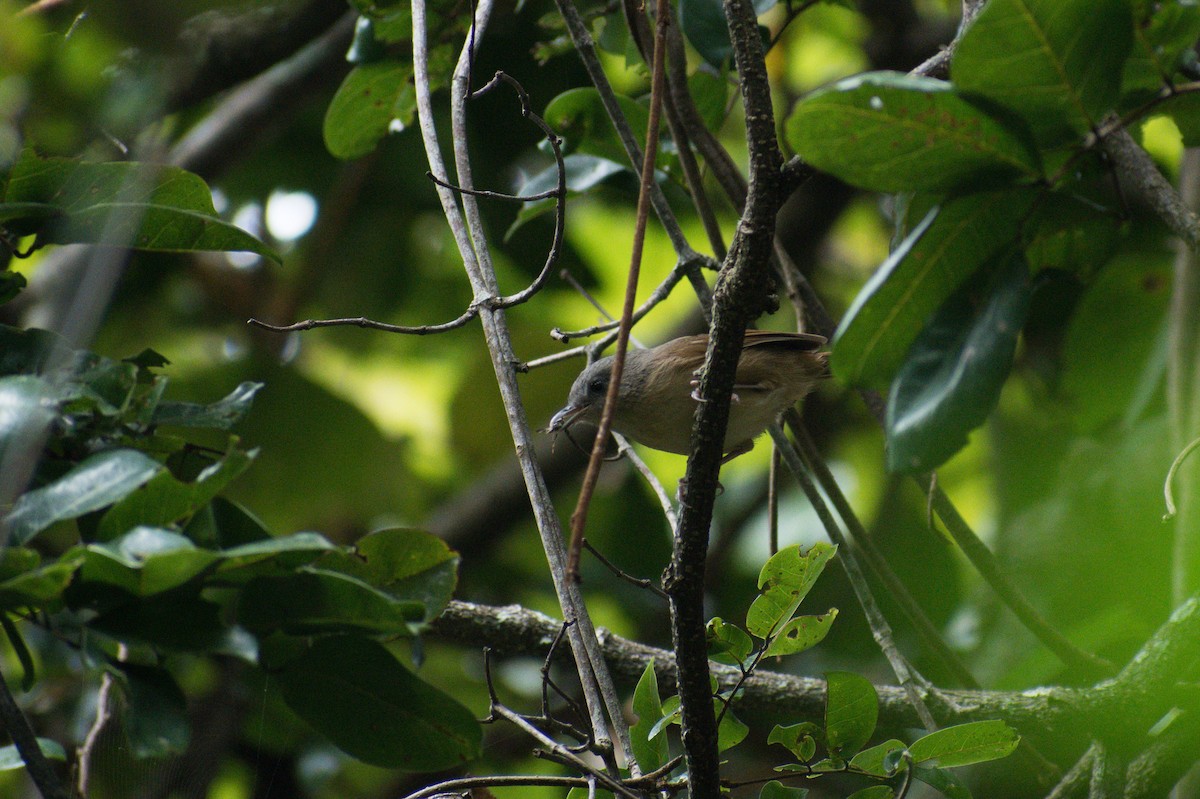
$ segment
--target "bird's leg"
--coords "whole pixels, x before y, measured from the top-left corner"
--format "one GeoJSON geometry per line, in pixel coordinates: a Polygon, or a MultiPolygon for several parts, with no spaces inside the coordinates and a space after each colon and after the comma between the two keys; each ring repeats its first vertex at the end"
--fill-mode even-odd
{"type": "Polygon", "coordinates": [[[735,458],[747,453],[753,449],[754,445],[753,440],[748,440],[739,444],[723,456],[720,462],[722,466],[735,458]]]}
{"type": "MultiPolygon", "coordinates": [[[[690,382],[692,389],[690,397],[697,402],[703,403],[708,401],[699,395],[699,389],[700,381],[698,376],[694,376],[690,382]]],[[[737,393],[733,392],[731,395],[731,401],[736,404],[741,402],[737,393]]]]}

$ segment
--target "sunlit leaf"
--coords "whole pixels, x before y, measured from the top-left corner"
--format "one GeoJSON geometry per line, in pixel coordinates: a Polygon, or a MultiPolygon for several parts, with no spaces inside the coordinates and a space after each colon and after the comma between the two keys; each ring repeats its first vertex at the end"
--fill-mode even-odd
{"type": "Polygon", "coordinates": [[[862,676],[847,672],[828,672],[826,676],[828,688],[825,717],[827,742],[830,753],[839,757],[849,758],[863,747],[874,732],[878,716],[878,698],[872,683],[862,676]]]}
{"type": "Polygon", "coordinates": [[[1001,720],[988,720],[963,724],[940,729],[917,740],[908,748],[914,763],[923,764],[933,761],[940,767],[949,768],[1000,759],[1012,753],[1021,739],[1016,731],[1001,720]]]}

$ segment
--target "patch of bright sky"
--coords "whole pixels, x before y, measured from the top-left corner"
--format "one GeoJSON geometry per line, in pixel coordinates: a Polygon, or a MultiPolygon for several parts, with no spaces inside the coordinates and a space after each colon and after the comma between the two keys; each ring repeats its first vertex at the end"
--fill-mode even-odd
{"type": "Polygon", "coordinates": [[[449,410],[458,375],[453,365],[437,359],[418,357],[415,349],[402,357],[392,350],[364,353],[348,351],[313,340],[308,344],[299,364],[307,376],[360,409],[378,426],[383,434],[394,438],[403,437],[409,440],[416,456],[409,461],[419,476],[433,480],[445,480],[451,473],[454,466],[450,457],[449,410]]]}
{"type": "Polygon", "coordinates": [[[860,44],[867,35],[868,27],[863,17],[856,12],[838,5],[823,3],[808,9],[789,26],[780,45],[772,50],[770,66],[782,65],[789,88],[795,92],[806,92],[837,79],[863,71],[869,68],[860,44]]]}
{"type": "Polygon", "coordinates": [[[268,198],[265,209],[265,227],[272,237],[281,242],[292,242],[299,239],[311,229],[316,219],[318,207],[315,198],[309,193],[302,191],[286,191],[275,189],[268,198]]]}
{"type": "Polygon", "coordinates": [[[1166,165],[1172,179],[1177,173],[1183,149],[1182,136],[1174,121],[1165,116],[1156,116],[1146,121],[1142,127],[1142,144],[1156,162],[1166,165]]]}

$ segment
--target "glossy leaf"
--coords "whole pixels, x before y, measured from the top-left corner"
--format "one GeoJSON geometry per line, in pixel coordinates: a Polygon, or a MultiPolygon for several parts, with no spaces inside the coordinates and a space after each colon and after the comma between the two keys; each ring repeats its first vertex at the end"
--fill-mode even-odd
{"type": "MultiPolygon", "coordinates": [[[[602,102],[599,92],[593,88],[575,88],[562,93],[552,99],[544,111],[543,119],[563,138],[564,153],[593,155],[628,166],[628,157],[602,102]]],[[[645,135],[649,118],[648,109],[626,95],[616,95],[617,104],[628,123],[640,148],[645,146],[645,135]]],[[[662,163],[667,153],[659,153],[658,162],[662,163]]],[[[546,189],[554,187],[552,182],[546,189]]]]}
{"type": "Polygon", "coordinates": [[[238,621],[250,630],[262,633],[278,630],[301,635],[329,632],[361,631],[398,635],[411,635],[425,614],[425,606],[421,602],[398,600],[360,580],[342,573],[303,566],[297,573],[288,576],[256,578],[243,589],[238,606],[238,621]]]}
{"type": "Polygon", "coordinates": [[[429,621],[438,616],[450,601],[457,583],[458,555],[441,540],[428,532],[412,529],[396,528],[377,531],[362,537],[348,553],[332,552],[326,555],[315,565],[319,568],[336,570],[357,578],[397,600],[419,602],[425,609],[423,621],[429,621]]]}
{"type": "Polygon", "coordinates": [[[127,162],[93,163],[60,158],[40,158],[27,151],[13,167],[3,199],[4,203],[42,203],[55,206],[62,214],[37,228],[43,243],[94,243],[161,251],[249,251],[277,261],[279,257],[257,238],[217,217],[210,190],[200,177],[177,167],[127,162]]]}
{"type": "Polygon", "coordinates": [[[56,419],[60,393],[51,383],[42,377],[31,375],[10,375],[0,378],[0,460],[8,461],[3,457],[8,453],[36,451],[40,446],[44,435],[56,419]]]}
{"type": "Polygon", "coordinates": [[[663,716],[663,711],[653,659],[648,662],[636,686],[632,702],[632,708],[639,720],[630,727],[631,743],[634,755],[643,773],[654,771],[665,764],[669,757],[669,747],[667,736],[662,734],[651,736],[650,732],[663,716]]]}
{"type": "Polygon", "coordinates": [[[418,679],[377,642],[355,636],[322,637],[307,652],[289,663],[276,677],[286,702],[298,715],[347,754],[372,765],[416,771],[438,771],[458,767],[480,754],[481,730],[472,713],[449,696],[418,679]]]}
{"type": "MultiPolygon", "coordinates": [[[[732,56],[732,50],[723,3],[719,0],[681,0],[679,4],[679,24],[686,38],[710,66],[719,68],[732,56]]],[[[753,4],[756,16],[760,16],[768,11],[776,4],[776,0],[754,0],[753,4]]]]}
{"type": "Polygon", "coordinates": [[[411,113],[401,116],[404,96],[414,92],[412,84],[413,68],[411,63],[395,59],[382,59],[356,66],[346,77],[330,102],[323,124],[323,134],[327,149],[337,158],[354,159],[370,153],[385,136],[396,119],[404,126],[412,123],[411,113]]]}
{"type": "Polygon", "coordinates": [[[800,616],[789,620],[771,640],[766,653],[769,656],[781,656],[802,652],[821,642],[828,633],[838,612],[835,607],[825,614],[812,616],[800,616]]]}
{"type": "Polygon", "coordinates": [[[1047,269],[1055,269],[1071,273],[1084,282],[1090,281],[1114,254],[1123,229],[1121,221],[1076,198],[1056,193],[1048,193],[1041,198],[1025,229],[1025,257],[1032,273],[1047,269]]]}
{"type": "Polygon", "coordinates": [[[234,450],[201,472],[193,482],[183,482],[164,470],[136,491],[127,496],[105,513],[96,534],[97,539],[103,541],[110,540],[140,525],[165,526],[189,516],[213,498],[248,467],[257,453],[234,450]]]}
{"type": "Polygon", "coordinates": [[[760,596],[755,599],[747,613],[746,627],[748,632],[757,637],[766,639],[779,633],[783,625],[788,622],[823,570],[836,551],[835,547],[820,541],[804,552],[797,546],[785,548],[774,555],[762,566],[759,577],[760,596]]]}
{"type": "Polygon", "coordinates": [[[1018,339],[1029,306],[1030,288],[1026,264],[1020,256],[1008,255],[949,298],[911,348],[891,388],[886,411],[887,463],[889,470],[922,472],[934,469],[965,445],[968,433],[981,424],[992,411],[1011,367],[1018,339]]]}
{"type": "Polygon", "coordinates": [[[944,192],[965,186],[977,191],[982,184],[1016,178],[1034,179],[1039,173],[1038,156],[1025,140],[975,105],[959,96],[948,82],[887,72],[875,72],[848,78],[806,96],[796,106],[786,122],[787,141],[806,162],[853,185],[880,192],[921,191],[944,192]]]}
{"type": "Polygon", "coordinates": [[[322,555],[337,548],[319,533],[303,532],[287,536],[273,537],[251,542],[227,549],[222,552],[223,558],[215,574],[215,580],[224,584],[242,584],[257,577],[289,575],[298,567],[312,562],[322,555]]]}
{"type": "MultiPolygon", "coordinates": [[[[0,771],[9,771],[26,767],[15,745],[10,744],[0,748],[0,771]]],[[[38,746],[44,756],[53,760],[66,761],[66,754],[61,744],[52,739],[38,737],[37,740],[38,746]]]]}
{"type": "Polygon", "coordinates": [[[826,676],[828,688],[825,717],[827,744],[831,755],[848,758],[858,752],[866,743],[874,732],[878,716],[878,699],[875,689],[867,679],[857,674],[846,672],[828,672],[826,676]]]}
{"type": "Polygon", "coordinates": [[[875,746],[862,750],[851,759],[850,764],[854,767],[873,775],[881,777],[891,777],[895,772],[895,768],[890,766],[890,761],[897,752],[902,752],[908,747],[901,741],[892,739],[875,746]]]}
{"type": "Polygon", "coordinates": [[[183,585],[210,567],[219,557],[217,553],[199,548],[184,536],[165,529],[139,526],[119,538],[108,543],[87,545],[85,551],[81,577],[85,580],[115,585],[136,596],[143,597],[161,593],[183,585]]]}
{"type": "Polygon", "coordinates": [[[100,509],[121,499],[147,482],[165,468],[161,464],[137,450],[119,449],[95,454],[80,463],[55,482],[24,494],[16,502],[6,521],[7,530],[13,543],[23,544],[57,521],[74,518],[100,509]]]}
{"type": "Polygon", "coordinates": [[[938,730],[917,740],[908,748],[914,763],[921,764],[932,762],[943,769],[1000,759],[1012,753],[1018,745],[1020,738],[1016,731],[1001,720],[989,720],[963,724],[938,730]]]}
{"type": "Polygon", "coordinates": [[[872,276],[855,299],[834,336],[831,363],[835,375],[848,384],[882,386],[890,382],[919,333],[944,301],[1002,247],[1019,239],[1021,223],[1035,198],[1033,191],[1017,190],[975,194],[953,199],[928,213],[872,276]]]}
{"type": "Polygon", "coordinates": [[[227,430],[242,420],[250,408],[256,394],[264,387],[263,383],[246,381],[240,384],[227,396],[213,403],[203,404],[179,402],[164,402],[156,407],[153,417],[153,423],[160,425],[194,428],[206,428],[227,430]]]}
{"type": "Polygon", "coordinates": [[[975,94],[1017,112],[1044,145],[1058,144],[1088,132],[1117,102],[1126,58],[1130,52],[1132,21],[1128,0],[989,0],[961,39],[952,64],[952,81],[964,93],[975,94]]]}

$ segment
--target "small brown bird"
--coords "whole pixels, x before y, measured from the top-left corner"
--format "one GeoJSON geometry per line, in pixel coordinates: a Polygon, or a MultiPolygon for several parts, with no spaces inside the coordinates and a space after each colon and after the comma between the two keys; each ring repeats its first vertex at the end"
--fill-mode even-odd
{"type": "MultiPolygon", "coordinates": [[[[631,439],[655,449],[682,454],[690,453],[692,428],[696,407],[697,371],[703,366],[708,343],[707,334],[676,338],[654,348],[628,351],[613,419],[614,430],[631,439]]],[[[820,379],[827,376],[827,352],[819,351],[827,339],[813,334],[747,330],[735,378],[734,396],[724,443],[725,462],[750,450],[755,439],[785,410],[808,394],[820,379]]],[[[590,364],[573,383],[566,406],[552,417],[547,431],[553,432],[567,428],[577,421],[599,422],[611,375],[612,355],[590,364]]]]}

